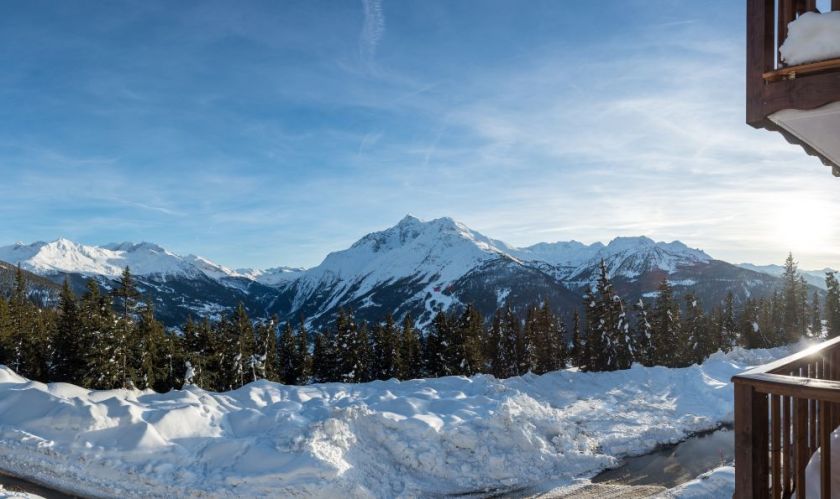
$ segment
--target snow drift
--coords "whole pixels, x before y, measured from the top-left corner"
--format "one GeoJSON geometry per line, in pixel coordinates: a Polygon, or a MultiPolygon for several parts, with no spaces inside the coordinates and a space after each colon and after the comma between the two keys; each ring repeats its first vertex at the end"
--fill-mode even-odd
{"type": "Polygon", "coordinates": [[[511,487],[592,476],[603,468],[616,465],[621,456],[644,453],[661,444],[732,421],[731,376],[741,370],[790,354],[790,348],[716,353],[701,366],[678,369],[634,367],[630,370],[607,373],[580,373],[571,370],[500,380],[485,375],[399,382],[395,380],[356,384],[324,384],[296,387],[261,381],[231,392],[212,393],[193,387],[164,394],[129,390],[91,391],[63,383],[43,384],[25,379],[0,366],[0,454],[7,456],[0,465],[6,471],[79,493],[118,496],[231,496],[395,497],[511,487]]]}

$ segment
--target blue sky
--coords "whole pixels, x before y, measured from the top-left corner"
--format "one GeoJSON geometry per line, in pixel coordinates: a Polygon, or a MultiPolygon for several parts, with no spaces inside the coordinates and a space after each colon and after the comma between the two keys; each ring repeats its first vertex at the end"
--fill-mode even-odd
{"type": "Polygon", "coordinates": [[[343,249],[365,233],[392,225],[408,212],[425,219],[449,215],[490,236],[518,245],[573,239],[588,242],[641,233],[660,240],[679,239],[729,261],[778,262],[792,249],[805,267],[840,266],[836,192],[840,185],[821,164],[774,135],[744,125],[744,1],[622,0],[592,2],[464,0],[326,2],[312,1],[67,1],[15,0],[0,5],[0,244],[66,237],[86,243],[150,240],[180,253],[196,253],[230,266],[316,265],[329,251],[343,249]]]}

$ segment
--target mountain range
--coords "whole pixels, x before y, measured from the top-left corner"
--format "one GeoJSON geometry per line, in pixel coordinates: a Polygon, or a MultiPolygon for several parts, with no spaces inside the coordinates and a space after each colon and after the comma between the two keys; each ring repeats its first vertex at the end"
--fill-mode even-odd
{"type": "MultiPolygon", "coordinates": [[[[419,327],[428,324],[436,312],[474,303],[483,314],[491,314],[497,307],[508,305],[519,311],[529,304],[546,301],[567,314],[580,306],[584,292],[595,281],[601,260],[605,262],[618,292],[629,303],[655,296],[658,283],[667,277],[679,295],[691,290],[707,308],[720,303],[731,289],[737,301],[770,294],[779,284],[777,268],[730,264],[679,242],[657,242],[645,237],[619,237],[607,243],[584,244],[576,241],[548,243],[519,248],[481,234],[448,217],[425,221],[408,215],[393,227],[366,235],[347,249],[328,254],[321,264],[313,268],[231,269],[195,255],[178,255],[150,242],[91,246],[64,239],[0,247],[0,287],[8,286],[10,273],[17,264],[31,276],[31,286],[45,302],[55,298],[57,286],[66,278],[77,292],[82,292],[88,279],[95,279],[105,291],[113,288],[125,266],[129,266],[146,301],[154,303],[157,316],[169,326],[181,325],[188,316],[217,318],[242,303],[253,317],[276,315],[287,322],[303,317],[314,327],[326,325],[341,307],[351,310],[361,319],[377,321],[390,311],[398,320],[410,313],[419,327]]],[[[813,275],[806,274],[816,291],[820,284],[813,275]]]]}

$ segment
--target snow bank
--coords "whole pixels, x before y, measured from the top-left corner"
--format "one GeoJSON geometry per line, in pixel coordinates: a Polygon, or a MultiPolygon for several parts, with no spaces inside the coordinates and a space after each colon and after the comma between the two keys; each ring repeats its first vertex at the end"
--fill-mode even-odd
{"type": "Polygon", "coordinates": [[[625,371],[606,373],[554,372],[542,376],[530,375],[501,381],[489,376],[457,377],[399,382],[395,380],[354,385],[328,384],[294,387],[259,381],[232,392],[212,393],[193,387],[164,394],[128,390],[90,391],[71,385],[32,383],[0,365],[0,454],[7,456],[0,464],[8,472],[81,493],[114,496],[258,496],[387,497],[466,492],[484,487],[511,487],[591,476],[624,456],[648,452],[658,444],[678,441],[690,434],[733,421],[730,377],[741,370],[790,354],[791,348],[716,353],[703,365],[680,369],[634,367],[625,371]]]}
{"type": "Polygon", "coordinates": [[[821,13],[807,12],[788,25],[788,37],[780,48],[780,53],[784,62],[790,65],[795,65],[836,58],[840,58],[840,11],[821,13]]]}
{"type": "MultiPolygon", "coordinates": [[[[822,453],[820,448],[811,458],[806,467],[806,497],[820,497],[821,487],[820,481],[821,475],[821,459],[822,453]]],[[[830,445],[832,478],[831,479],[831,488],[833,497],[840,489],[840,474],[836,471],[840,465],[840,427],[831,433],[830,445]]]]}
{"type": "Polygon", "coordinates": [[[702,475],[696,479],[669,490],[663,495],[667,497],[691,499],[724,498],[728,498],[733,496],[735,489],[735,469],[731,466],[723,466],[702,475]]]}
{"type": "Polygon", "coordinates": [[[9,490],[0,485],[0,499],[43,499],[43,497],[29,493],[23,492],[18,492],[9,490]]]}

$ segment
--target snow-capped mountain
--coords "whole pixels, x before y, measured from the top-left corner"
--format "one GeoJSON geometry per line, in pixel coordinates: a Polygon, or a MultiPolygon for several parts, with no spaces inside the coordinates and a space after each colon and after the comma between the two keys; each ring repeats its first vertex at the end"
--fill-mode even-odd
{"type": "MultiPolygon", "coordinates": [[[[807,283],[825,291],[826,287],[825,279],[828,272],[838,272],[830,268],[826,268],[821,270],[800,270],[800,274],[804,277],[807,283]]],[[[770,265],[756,265],[748,263],[742,263],[737,265],[742,268],[747,269],[764,274],[778,277],[783,275],[785,266],[772,264],[770,265]]]]}
{"type": "Polygon", "coordinates": [[[777,286],[778,278],[768,273],[729,265],[680,242],[656,242],[646,237],[619,237],[607,243],[584,244],[576,241],[547,243],[518,248],[488,237],[451,218],[424,221],[408,215],[395,226],[364,236],[349,248],[329,254],[320,265],[309,269],[278,267],[266,270],[244,269],[233,270],[196,255],[181,256],[151,243],[125,243],[102,246],[88,246],[61,239],[48,243],[0,247],[0,259],[59,283],[67,276],[79,292],[88,278],[95,278],[105,289],[111,288],[125,267],[130,266],[146,296],[154,302],[159,316],[172,326],[183,322],[187,316],[217,315],[243,303],[255,318],[276,314],[283,320],[295,320],[304,315],[315,327],[328,323],[340,307],[352,310],[362,319],[379,320],[388,312],[399,319],[410,313],[420,326],[427,324],[437,311],[475,303],[483,314],[492,314],[497,307],[508,305],[517,310],[545,300],[567,313],[580,305],[582,294],[596,279],[600,262],[604,260],[619,292],[630,302],[651,294],[666,276],[674,285],[678,293],[693,290],[704,304],[717,305],[731,289],[738,299],[768,294],[777,286]]]}
{"type": "Polygon", "coordinates": [[[281,286],[298,277],[306,270],[305,268],[285,267],[281,266],[267,269],[258,269],[248,268],[238,269],[234,272],[240,276],[258,282],[267,286],[277,287],[281,286]]]}

